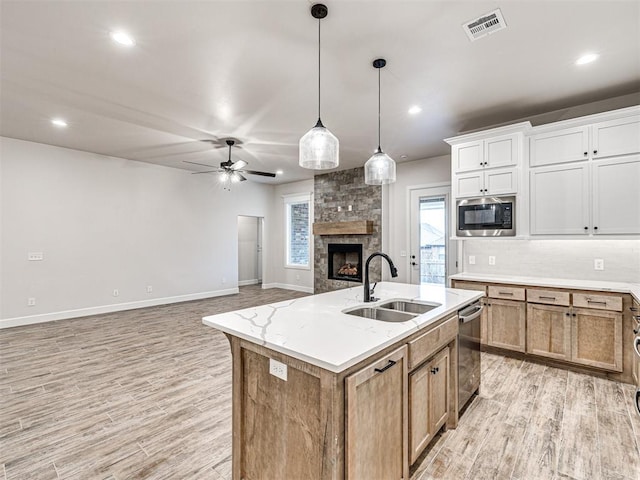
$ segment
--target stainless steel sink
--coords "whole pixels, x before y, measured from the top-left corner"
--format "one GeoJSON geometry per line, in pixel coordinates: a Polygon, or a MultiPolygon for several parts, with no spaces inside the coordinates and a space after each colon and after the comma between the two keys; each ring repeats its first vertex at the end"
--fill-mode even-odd
{"type": "Polygon", "coordinates": [[[431,304],[414,302],[403,300],[396,300],[386,303],[379,305],[380,308],[395,310],[394,311],[408,312],[416,314],[422,314],[442,305],[435,303],[431,304]]]}
{"type": "Polygon", "coordinates": [[[414,313],[409,313],[396,310],[391,310],[374,307],[361,307],[346,311],[344,313],[348,314],[381,321],[390,322],[404,322],[410,320],[417,315],[414,313]]]}

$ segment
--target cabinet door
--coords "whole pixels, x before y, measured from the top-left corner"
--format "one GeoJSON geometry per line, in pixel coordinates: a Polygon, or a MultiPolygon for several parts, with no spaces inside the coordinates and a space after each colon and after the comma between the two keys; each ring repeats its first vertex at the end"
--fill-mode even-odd
{"type": "Polygon", "coordinates": [[[572,312],[572,342],[571,361],[576,363],[618,372],[622,372],[622,313],[597,310],[574,308],[572,312]]]}
{"type": "Polygon", "coordinates": [[[407,418],[408,414],[407,357],[407,346],[399,349],[346,378],[346,444],[345,449],[347,478],[351,480],[369,478],[396,480],[400,479],[409,480],[408,461],[408,433],[407,418]]]}
{"type": "Polygon", "coordinates": [[[517,169],[512,168],[510,169],[489,170],[485,172],[485,180],[484,182],[485,194],[492,195],[499,195],[513,193],[517,193],[517,169]]]}
{"type": "Polygon", "coordinates": [[[626,157],[593,162],[593,232],[599,234],[640,234],[640,154],[626,157]]]}
{"type": "Polygon", "coordinates": [[[572,165],[548,167],[530,170],[530,229],[532,235],[559,234],[589,234],[589,184],[588,165],[584,164],[572,165]]]}
{"type": "Polygon", "coordinates": [[[484,193],[484,172],[480,171],[478,172],[455,176],[456,188],[456,197],[473,197],[482,196],[484,193]]]}
{"type": "Polygon", "coordinates": [[[515,351],[525,352],[525,343],[526,311],[524,302],[493,299],[488,299],[488,314],[487,318],[488,332],[487,345],[515,351]]]}
{"type": "Polygon", "coordinates": [[[582,126],[534,135],[530,137],[529,146],[530,156],[529,163],[532,167],[564,163],[585,160],[589,158],[588,126],[582,126]]]}
{"type": "Polygon", "coordinates": [[[475,141],[454,146],[452,149],[453,164],[455,172],[461,172],[481,169],[483,168],[484,158],[483,141],[475,141]]]}
{"type": "Polygon", "coordinates": [[[593,137],[592,148],[593,158],[600,158],[604,157],[637,153],[640,152],[640,118],[638,115],[594,124],[592,128],[593,137]]]}
{"type": "Polygon", "coordinates": [[[484,156],[486,164],[485,167],[499,167],[514,166],[518,164],[519,160],[519,156],[520,134],[513,134],[487,139],[484,142],[484,156]]]}
{"type": "Polygon", "coordinates": [[[563,360],[570,360],[571,354],[571,314],[567,307],[533,304],[529,303],[527,307],[527,353],[563,360]]]}
{"type": "Polygon", "coordinates": [[[413,464],[432,439],[435,434],[446,422],[449,412],[449,385],[450,381],[449,364],[449,347],[445,348],[431,360],[410,374],[409,379],[409,441],[410,463],[413,464]]]}

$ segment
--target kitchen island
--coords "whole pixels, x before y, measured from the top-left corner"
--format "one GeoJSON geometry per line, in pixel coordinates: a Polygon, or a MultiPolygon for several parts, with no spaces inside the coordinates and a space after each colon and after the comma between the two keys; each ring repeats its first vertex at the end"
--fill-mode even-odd
{"type": "Polygon", "coordinates": [[[395,300],[410,300],[415,303],[433,305],[432,309],[399,322],[380,321],[344,313],[363,305],[363,287],[358,287],[207,317],[203,323],[224,332],[230,340],[233,362],[233,478],[246,480],[291,478],[318,479],[369,478],[408,479],[410,465],[442,426],[454,428],[457,424],[457,338],[458,328],[457,311],[481,297],[481,293],[429,285],[422,286],[383,282],[377,285],[375,293],[379,300],[366,306],[379,305],[395,300]]]}

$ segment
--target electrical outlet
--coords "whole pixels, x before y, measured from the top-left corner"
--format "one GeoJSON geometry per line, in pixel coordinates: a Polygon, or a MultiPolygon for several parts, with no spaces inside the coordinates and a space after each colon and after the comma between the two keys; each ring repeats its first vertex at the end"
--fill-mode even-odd
{"type": "Polygon", "coordinates": [[[468,263],[471,265],[475,265],[476,261],[476,257],[474,255],[470,255],[468,258],[468,263]]]}
{"type": "Polygon", "coordinates": [[[494,256],[489,256],[488,259],[489,265],[495,265],[496,261],[496,257],[494,256]]]}
{"type": "Polygon", "coordinates": [[[150,284],[146,289],[147,293],[151,293],[153,292],[153,288],[150,284]]]}
{"type": "Polygon", "coordinates": [[[118,289],[114,289],[113,292],[113,297],[118,297],[119,295],[119,291],[118,289]]]}
{"type": "Polygon", "coordinates": [[[31,296],[28,300],[27,305],[30,306],[35,306],[36,304],[36,299],[32,297],[31,296]]]}
{"type": "Polygon", "coordinates": [[[600,271],[604,270],[604,259],[594,259],[594,269],[596,270],[600,270],[600,271]]]}
{"type": "Polygon", "coordinates": [[[285,381],[287,381],[287,365],[277,361],[273,359],[270,359],[269,364],[269,373],[272,375],[285,381]]]}
{"type": "Polygon", "coordinates": [[[28,255],[28,261],[42,261],[43,259],[43,252],[29,252],[28,255]]]}

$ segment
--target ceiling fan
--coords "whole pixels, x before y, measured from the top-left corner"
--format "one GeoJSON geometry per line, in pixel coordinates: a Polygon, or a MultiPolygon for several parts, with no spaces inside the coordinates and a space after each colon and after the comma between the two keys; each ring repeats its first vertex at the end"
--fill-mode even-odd
{"type": "MultiPolygon", "coordinates": [[[[226,184],[231,183],[235,183],[247,180],[242,174],[258,175],[268,177],[275,177],[275,173],[264,172],[244,169],[248,162],[239,159],[236,163],[231,160],[231,149],[236,142],[234,139],[227,139],[225,142],[229,149],[229,155],[228,160],[220,163],[220,167],[218,169],[199,172],[192,172],[192,174],[200,174],[219,173],[221,182],[226,184]]],[[[204,164],[196,162],[183,160],[183,162],[187,163],[211,168],[211,165],[204,164]]]]}

